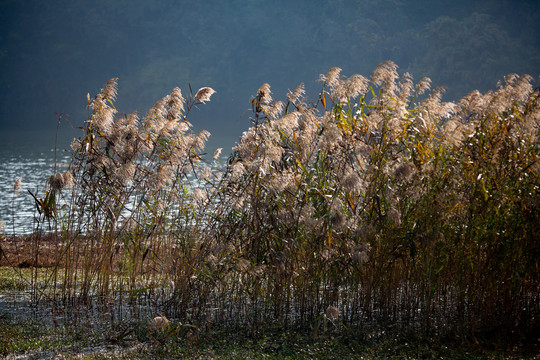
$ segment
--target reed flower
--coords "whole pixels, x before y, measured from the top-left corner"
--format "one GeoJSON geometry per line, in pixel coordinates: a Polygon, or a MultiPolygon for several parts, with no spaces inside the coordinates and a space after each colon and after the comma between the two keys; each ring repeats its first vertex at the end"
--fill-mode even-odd
{"type": "Polygon", "coordinates": [[[207,192],[206,192],[202,189],[198,188],[194,188],[192,193],[194,204],[195,202],[195,205],[199,206],[207,200],[208,196],[207,192]]]}
{"type": "Polygon", "coordinates": [[[344,188],[350,192],[357,192],[363,188],[363,182],[361,178],[360,177],[354,169],[349,169],[344,175],[341,179],[341,183],[344,188]]]}
{"type": "Polygon", "coordinates": [[[332,93],[337,103],[346,103],[348,99],[356,98],[360,95],[364,95],[368,89],[368,85],[369,81],[364,77],[360,75],[356,74],[345,80],[340,82],[333,93],[332,93]]]}
{"type": "Polygon", "coordinates": [[[330,223],[332,227],[339,230],[344,226],[346,222],[345,215],[343,209],[344,208],[343,203],[339,198],[335,198],[330,207],[330,223]]]}
{"type": "Polygon", "coordinates": [[[207,166],[204,166],[200,171],[200,178],[203,179],[209,180],[211,178],[212,172],[211,168],[207,166]]]}
{"type": "Polygon", "coordinates": [[[105,105],[100,108],[92,117],[91,124],[101,130],[105,135],[109,135],[113,127],[114,121],[114,116],[116,112],[116,109],[105,105]]]}
{"type": "Polygon", "coordinates": [[[326,126],[324,127],[322,141],[321,147],[322,146],[324,150],[328,151],[338,146],[338,145],[342,138],[341,130],[335,124],[331,122],[327,122],[326,126]]]}
{"type": "Polygon", "coordinates": [[[319,80],[323,82],[328,85],[328,86],[332,92],[340,83],[341,82],[340,75],[342,69],[338,67],[333,67],[328,71],[326,75],[320,75],[319,80]]]}
{"type": "Polygon", "coordinates": [[[168,327],[170,323],[168,319],[164,316],[157,316],[152,319],[150,323],[150,329],[157,332],[162,332],[168,327]]]}
{"type": "Polygon", "coordinates": [[[178,118],[184,110],[184,106],[185,100],[182,95],[181,90],[179,87],[175,87],[172,92],[168,97],[167,106],[170,108],[171,114],[174,118],[178,118]]]}
{"type": "Polygon", "coordinates": [[[116,175],[119,180],[123,183],[126,184],[132,181],[135,175],[136,170],[137,168],[136,164],[132,161],[129,161],[117,168],[116,175]]]}
{"type": "Polygon", "coordinates": [[[430,90],[431,86],[431,79],[427,77],[424,77],[418,82],[415,89],[417,94],[420,95],[424,94],[426,91],[430,90]]]}
{"type": "Polygon", "coordinates": [[[365,243],[360,244],[353,247],[350,254],[351,258],[352,261],[359,264],[363,264],[369,261],[369,252],[371,248],[369,244],[365,243]]]}
{"type": "Polygon", "coordinates": [[[204,104],[208,101],[210,101],[210,97],[216,92],[215,90],[209,87],[203,87],[198,90],[194,98],[194,100],[204,104]]]}
{"type": "Polygon", "coordinates": [[[412,176],[414,172],[414,166],[411,162],[407,161],[400,163],[394,168],[393,174],[394,178],[399,180],[400,181],[409,181],[412,176]]]}
{"type": "Polygon", "coordinates": [[[298,119],[301,117],[301,113],[298,111],[294,111],[289,113],[281,118],[276,120],[273,124],[276,128],[278,128],[287,132],[290,132],[298,128],[298,119]]]}
{"type": "Polygon", "coordinates": [[[284,105],[282,101],[276,101],[274,102],[273,102],[268,105],[261,104],[261,109],[263,110],[270,120],[274,120],[279,118],[283,111],[284,107],[284,105]]]}
{"type": "Polygon", "coordinates": [[[462,124],[459,120],[452,118],[446,122],[443,128],[444,139],[451,144],[458,146],[462,141],[472,130],[470,125],[462,124]]]}
{"type": "Polygon", "coordinates": [[[406,101],[411,95],[415,89],[413,82],[413,78],[411,74],[407,72],[406,71],[401,77],[399,85],[399,96],[401,99],[406,101]]]}
{"type": "Polygon", "coordinates": [[[18,177],[20,178],[17,178],[15,182],[14,181],[13,190],[17,191],[15,190],[20,190],[21,188],[22,181],[22,177],[18,177]]]}
{"type": "Polygon", "coordinates": [[[397,70],[398,66],[394,62],[390,61],[384,61],[377,66],[373,71],[371,75],[371,82],[377,86],[382,85],[382,87],[387,93],[393,94],[395,90],[395,81],[399,76],[397,70]]]}
{"type": "Polygon", "coordinates": [[[257,98],[261,104],[270,104],[272,101],[270,86],[268,83],[265,83],[258,89],[257,94],[257,98]]]}
{"type": "Polygon", "coordinates": [[[304,84],[300,83],[297,88],[293,91],[288,93],[287,96],[288,101],[295,105],[296,105],[302,100],[303,96],[305,93],[304,84]]]}
{"type": "Polygon", "coordinates": [[[118,78],[110,78],[104,87],[101,93],[104,99],[112,102],[116,100],[117,94],[117,90],[118,78]]]}
{"type": "Polygon", "coordinates": [[[232,166],[231,171],[231,175],[232,179],[237,179],[244,173],[245,169],[245,167],[243,163],[239,161],[236,161],[232,166]]]}
{"type": "Polygon", "coordinates": [[[75,138],[73,138],[72,143],[71,141],[70,147],[73,152],[77,152],[81,150],[81,141],[79,139],[75,138]]]}
{"type": "Polygon", "coordinates": [[[222,151],[222,148],[217,148],[219,149],[216,149],[213,155],[213,159],[216,160],[218,159],[222,151]]]}
{"type": "Polygon", "coordinates": [[[328,306],[325,312],[325,317],[332,321],[338,319],[339,315],[339,309],[336,307],[331,305],[329,306],[328,306]]]}

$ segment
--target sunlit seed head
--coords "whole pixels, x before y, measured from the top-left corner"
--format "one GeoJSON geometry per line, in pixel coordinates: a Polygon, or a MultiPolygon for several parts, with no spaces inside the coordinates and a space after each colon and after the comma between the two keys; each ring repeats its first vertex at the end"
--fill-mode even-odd
{"type": "Polygon", "coordinates": [[[128,183],[133,180],[134,176],[135,176],[136,166],[134,162],[132,161],[128,161],[122,166],[117,169],[117,175],[120,180],[124,183],[128,183]]]}
{"type": "Polygon", "coordinates": [[[293,171],[288,170],[281,173],[277,173],[269,180],[268,184],[268,188],[272,191],[276,193],[281,193],[286,190],[292,193],[297,185],[293,171]]]}
{"type": "Polygon", "coordinates": [[[201,179],[209,180],[212,174],[212,171],[210,167],[206,166],[205,166],[200,170],[200,174],[199,175],[201,179]]]}
{"type": "Polygon", "coordinates": [[[182,95],[181,90],[180,88],[176,87],[175,87],[171,93],[168,98],[167,106],[169,107],[172,117],[176,119],[179,118],[184,110],[184,106],[185,100],[182,95]]]}
{"type": "Polygon", "coordinates": [[[207,200],[208,196],[207,192],[200,188],[194,188],[192,194],[193,200],[195,205],[200,206],[207,200]]]}
{"type": "Polygon", "coordinates": [[[360,95],[364,95],[367,91],[369,82],[367,78],[357,74],[352,76],[346,80],[341,82],[337,85],[333,94],[334,97],[338,103],[346,103],[350,99],[356,98],[360,95]]]}
{"type": "Polygon", "coordinates": [[[423,94],[431,88],[431,79],[427,77],[424,77],[417,83],[416,88],[416,92],[418,95],[422,95],[423,94]]]}
{"type": "Polygon", "coordinates": [[[71,172],[69,171],[67,171],[62,174],[62,176],[64,187],[65,188],[72,188],[74,185],[74,178],[71,172]]]}
{"type": "Polygon", "coordinates": [[[251,128],[244,132],[243,133],[239,142],[234,148],[233,146],[233,151],[237,152],[240,158],[244,159],[248,159],[252,157],[253,151],[253,146],[257,141],[257,135],[255,127],[251,127],[251,128]]]}
{"type": "Polygon", "coordinates": [[[222,148],[219,148],[215,150],[213,157],[214,160],[217,160],[221,154],[222,150],[222,148]]]}
{"type": "Polygon", "coordinates": [[[278,162],[281,160],[283,153],[284,152],[282,147],[272,142],[268,141],[263,144],[262,148],[262,152],[263,158],[269,162],[278,162]]]}
{"type": "Polygon", "coordinates": [[[203,87],[198,90],[193,100],[203,103],[203,104],[210,100],[210,97],[217,92],[213,89],[209,87],[203,87]]]}
{"type": "Polygon", "coordinates": [[[456,119],[449,119],[445,124],[442,130],[442,134],[445,140],[451,144],[455,145],[459,145],[463,139],[467,136],[470,131],[471,126],[463,124],[456,119]]]}
{"type": "Polygon", "coordinates": [[[118,78],[112,78],[110,79],[109,79],[105,86],[102,90],[101,94],[105,100],[114,101],[116,100],[117,92],[117,88],[118,78]]]}
{"type": "Polygon", "coordinates": [[[270,86],[268,83],[264,83],[258,90],[257,93],[257,97],[260,103],[265,104],[270,104],[272,101],[270,86]]]}
{"type": "Polygon", "coordinates": [[[114,122],[114,115],[117,111],[113,108],[108,106],[103,106],[100,110],[93,115],[91,120],[91,124],[96,127],[100,130],[106,135],[110,134],[112,130],[114,122]]]}
{"type": "Polygon", "coordinates": [[[20,190],[21,188],[22,181],[22,177],[18,177],[20,178],[17,178],[15,182],[14,181],[13,190],[17,191],[15,190],[20,190]]]}
{"type": "Polygon", "coordinates": [[[275,127],[285,131],[292,131],[298,128],[298,120],[301,116],[301,113],[298,111],[294,111],[289,113],[281,118],[276,120],[273,124],[275,127]]]}
{"type": "Polygon", "coordinates": [[[413,78],[411,74],[407,72],[405,72],[401,77],[399,85],[399,97],[404,100],[408,100],[410,96],[414,90],[413,78]]]}
{"type": "Polygon", "coordinates": [[[231,175],[232,179],[238,179],[244,173],[245,169],[245,168],[242,162],[237,161],[237,162],[234,163],[231,170],[231,175]]]}
{"type": "Polygon", "coordinates": [[[274,120],[280,117],[283,111],[284,107],[284,106],[283,102],[279,101],[275,101],[268,105],[260,105],[263,110],[267,115],[270,120],[274,120]]]}
{"type": "Polygon", "coordinates": [[[382,85],[383,89],[391,94],[395,89],[395,82],[399,76],[397,70],[398,66],[394,62],[390,61],[384,61],[377,66],[373,71],[371,75],[371,82],[377,86],[382,85]]]}
{"type": "Polygon", "coordinates": [[[296,104],[302,100],[303,96],[305,93],[304,84],[300,83],[298,87],[293,91],[288,93],[287,96],[288,101],[296,105],[296,104]]]}
{"type": "Polygon", "coordinates": [[[160,165],[157,169],[155,173],[151,176],[150,185],[152,188],[157,189],[161,189],[168,185],[172,181],[169,167],[160,165]]]}
{"type": "Polygon", "coordinates": [[[342,135],[340,130],[333,122],[328,122],[325,126],[323,130],[322,139],[322,146],[324,150],[329,150],[337,146],[342,139],[342,135]]]}
{"type": "Polygon", "coordinates": [[[341,81],[340,76],[341,71],[342,69],[338,67],[333,67],[328,71],[326,75],[320,75],[320,81],[326,83],[328,87],[332,90],[336,88],[340,82],[341,81]]]}
{"type": "Polygon", "coordinates": [[[419,117],[424,120],[424,128],[430,128],[433,126],[432,121],[438,119],[447,118],[453,114],[457,110],[457,105],[452,102],[442,102],[441,100],[443,95],[445,91],[445,87],[437,87],[431,94],[429,97],[422,101],[419,107],[420,108],[419,117]]]}
{"type": "Polygon", "coordinates": [[[203,130],[196,135],[192,144],[192,148],[196,150],[197,151],[202,151],[204,148],[208,139],[211,135],[209,131],[203,130]]]}
{"type": "Polygon", "coordinates": [[[166,108],[166,98],[162,98],[155,103],[148,111],[146,114],[145,119],[147,126],[153,131],[158,133],[166,121],[166,117],[167,113],[166,108]]]}

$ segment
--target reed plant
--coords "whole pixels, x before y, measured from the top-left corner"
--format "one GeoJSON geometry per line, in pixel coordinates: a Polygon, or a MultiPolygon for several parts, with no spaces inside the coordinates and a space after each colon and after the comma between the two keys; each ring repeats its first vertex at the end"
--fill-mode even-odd
{"type": "Polygon", "coordinates": [[[361,328],[370,324],[440,333],[454,332],[472,335],[502,330],[530,333],[539,326],[539,198],[539,93],[529,76],[508,75],[496,90],[483,94],[475,90],[457,102],[442,102],[443,88],[431,89],[431,81],[425,77],[415,84],[410,73],[400,75],[395,64],[388,61],[378,65],[369,78],[359,75],[344,77],[338,67],[320,76],[321,89],[316,99],[309,102],[302,83],[281,102],[272,98],[269,84],[264,84],[252,99],[252,126],[240,137],[226,165],[201,156],[209,132],[194,133],[187,117],[193,108],[210,100],[213,90],[205,87],[185,99],[178,88],[155,104],[143,117],[136,113],[125,115],[116,111],[117,79],[110,79],[99,95],[88,99],[89,118],[84,124],[84,135],[72,143],[73,159],[68,172],[53,175],[39,214],[44,219],[52,219],[62,242],[57,268],[62,274],[58,292],[66,304],[83,303],[98,299],[121,315],[124,307],[137,316],[167,315],[170,319],[192,322],[201,328],[215,324],[247,327],[253,331],[272,323],[281,326],[315,326],[320,319],[329,320],[339,329],[361,328]]]}

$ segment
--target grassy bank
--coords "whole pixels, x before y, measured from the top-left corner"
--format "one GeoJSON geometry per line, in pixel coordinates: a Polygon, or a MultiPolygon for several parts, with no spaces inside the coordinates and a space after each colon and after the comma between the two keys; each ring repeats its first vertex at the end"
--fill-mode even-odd
{"type": "Polygon", "coordinates": [[[32,320],[16,320],[5,315],[0,315],[0,354],[8,358],[51,358],[78,359],[154,359],[159,358],[280,359],[376,359],[389,358],[410,359],[433,358],[456,359],[536,359],[538,348],[532,344],[510,345],[503,339],[479,342],[467,339],[420,336],[414,333],[404,334],[394,334],[390,332],[366,333],[344,333],[329,329],[315,338],[311,331],[290,329],[267,329],[263,332],[254,333],[243,330],[179,330],[169,334],[153,333],[145,322],[128,322],[114,326],[104,324],[96,330],[83,326],[44,327],[43,323],[32,320]]]}

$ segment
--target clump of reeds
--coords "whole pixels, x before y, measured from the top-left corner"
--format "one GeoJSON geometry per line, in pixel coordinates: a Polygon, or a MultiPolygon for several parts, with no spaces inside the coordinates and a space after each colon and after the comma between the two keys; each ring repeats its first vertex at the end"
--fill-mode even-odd
{"type": "Polygon", "coordinates": [[[265,315],[287,321],[294,319],[313,319],[331,304],[342,304],[344,318],[351,323],[372,319],[417,323],[426,329],[441,327],[474,329],[531,325],[533,290],[532,283],[538,284],[538,244],[533,235],[538,229],[538,149],[539,115],[538,92],[532,89],[530,76],[509,75],[497,91],[484,94],[474,92],[457,102],[441,102],[443,89],[438,88],[429,93],[430,81],[424,78],[415,86],[409,73],[399,75],[395,64],[385,61],[374,70],[370,80],[360,75],[341,77],[339,68],[334,68],[320,78],[324,85],[316,105],[306,103],[302,85],[288,95],[286,103],[272,100],[268,84],[263,85],[253,100],[255,126],[245,132],[235,148],[223,182],[228,201],[227,221],[220,222],[221,241],[234,244],[250,267],[237,291],[249,293],[258,288],[255,304],[273,304],[265,315]],[[257,276],[254,268],[264,267],[264,276],[257,276]]]}
{"type": "Polygon", "coordinates": [[[395,63],[383,62],[368,78],[358,75],[343,77],[338,67],[321,76],[322,88],[315,103],[308,101],[302,83],[282,101],[273,100],[269,84],[262,85],[252,100],[253,126],[241,136],[226,166],[220,170],[200,156],[209,132],[192,133],[187,116],[194,105],[207,102],[214,91],[204,87],[186,100],[178,88],[155,104],[144,116],[118,113],[113,104],[116,97],[116,79],[111,79],[97,96],[88,100],[90,116],[84,127],[85,135],[73,143],[73,160],[68,173],[51,176],[49,194],[63,193],[70,184],[71,194],[60,208],[50,213],[64,237],[62,257],[58,262],[64,270],[61,294],[69,299],[99,296],[120,309],[127,302],[135,314],[159,312],[194,322],[245,325],[255,328],[270,323],[307,325],[324,315],[352,326],[371,321],[421,327],[425,330],[474,332],[498,329],[530,329],[538,325],[539,245],[535,238],[540,222],[539,203],[539,92],[532,89],[530,76],[509,75],[496,91],[482,94],[476,91],[455,102],[442,102],[443,88],[432,89],[427,77],[414,84],[411,74],[399,74],[395,63]]]}

